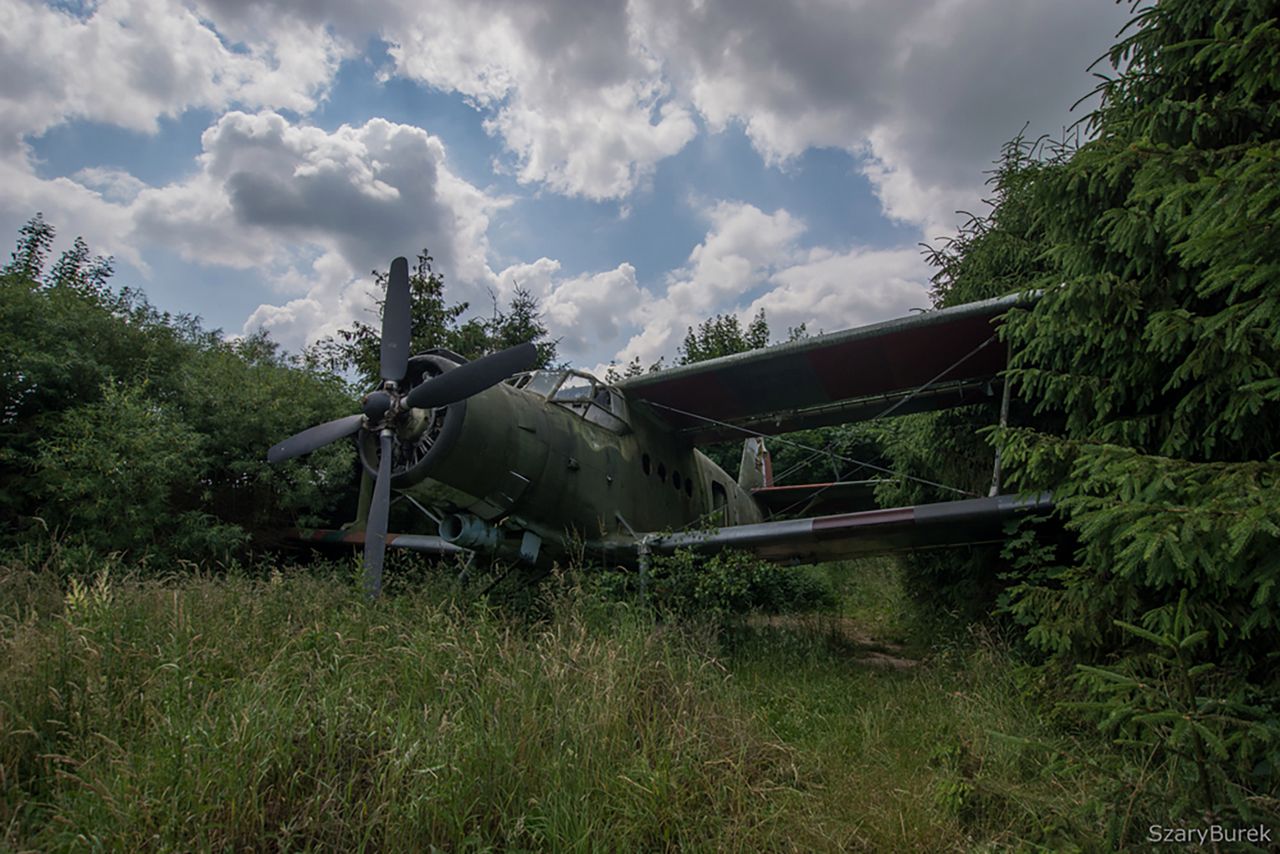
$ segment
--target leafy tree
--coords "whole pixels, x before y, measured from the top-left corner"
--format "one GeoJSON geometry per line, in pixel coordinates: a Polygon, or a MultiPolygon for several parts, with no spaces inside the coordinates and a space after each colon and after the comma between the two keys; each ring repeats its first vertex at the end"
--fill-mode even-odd
{"type": "Polygon", "coordinates": [[[615,383],[628,378],[639,376],[647,372],[651,373],[665,369],[665,357],[661,357],[646,369],[642,364],[640,358],[636,355],[626,366],[623,370],[619,371],[615,363],[611,362],[606,371],[605,378],[606,382],[615,383]]]}
{"type": "Polygon", "coordinates": [[[103,552],[126,551],[145,553],[163,540],[179,536],[188,545],[203,539],[195,553],[222,553],[241,544],[247,535],[240,527],[225,525],[195,509],[184,510],[180,496],[200,488],[202,452],[207,441],[169,407],[156,405],[145,382],[124,386],[106,385],[100,400],[74,407],[51,425],[46,436],[39,440],[35,466],[38,491],[46,503],[43,512],[82,541],[103,552]]]}
{"type": "Polygon", "coordinates": [[[17,247],[12,254],[10,263],[4,268],[3,273],[33,281],[40,279],[43,274],[45,262],[55,237],[55,229],[44,220],[42,213],[39,212],[21,228],[17,247]]]}
{"type": "Polygon", "coordinates": [[[193,559],[218,555],[253,538],[261,540],[303,516],[323,512],[351,479],[352,449],[339,445],[279,468],[266,465],[264,448],[286,435],[353,410],[354,405],[339,378],[293,366],[264,334],[232,342],[202,328],[196,318],[159,313],[136,290],[109,290],[110,259],[92,258],[84,240],[78,240],[45,272],[55,230],[38,215],[23,228],[12,261],[0,276],[0,516],[7,522],[6,538],[20,535],[24,519],[40,518],[46,525],[94,547],[140,554],[163,553],[193,559]]]}
{"type": "Polygon", "coordinates": [[[63,253],[48,275],[47,284],[54,287],[65,287],[87,292],[99,292],[106,288],[108,280],[114,272],[112,259],[101,257],[90,259],[89,247],[82,237],[76,236],[71,249],[63,253]]]}
{"type": "Polygon", "coordinates": [[[485,326],[487,335],[486,346],[493,350],[505,349],[527,341],[535,341],[538,352],[537,367],[549,367],[556,362],[557,341],[545,339],[549,331],[541,319],[538,299],[524,287],[517,286],[506,311],[500,310],[495,301],[493,316],[485,326]]]}
{"type": "Polygon", "coordinates": [[[1111,50],[1113,63],[1129,62],[1123,74],[1101,84],[1102,104],[1092,119],[1097,135],[1066,161],[1040,172],[1032,191],[1038,227],[1048,243],[1049,275],[1029,281],[1046,292],[1033,309],[1012,313],[1005,330],[1013,352],[1011,376],[1019,395],[1057,418],[999,434],[1011,475],[1025,488],[1053,484],[1059,505],[1081,542],[1074,563],[1090,570],[1073,576],[1029,578],[1013,595],[1014,612],[1032,627],[1054,615],[1074,614],[1074,630],[1033,635],[1050,647],[1088,656],[1126,641],[1111,623],[1115,618],[1163,631],[1163,605],[1189,587],[1188,619],[1211,630],[1211,649],[1258,677],[1274,678],[1259,650],[1275,648],[1280,632],[1274,577],[1280,569],[1280,414],[1280,257],[1273,234],[1280,221],[1280,70],[1275,60],[1280,26],[1269,4],[1171,1],[1137,12],[1132,33],[1111,50]]]}
{"type": "Polygon", "coordinates": [[[641,375],[645,372],[640,359],[637,355],[620,371],[617,367],[616,362],[612,361],[606,370],[604,380],[609,383],[617,383],[625,379],[641,375]]]}
{"type": "Polygon", "coordinates": [[[678,350],[677,365],[685,365],[765,347],[769,341],[769,330],[764,309],[762,307],[744,331],[736,314],[717,315],[702,322],[695,333],[691,326],[678,350]]]}
{"type": "Polygon", "coordinates": [[[924,246],[926,258],[936,270],[931,280],[934,307],[943,308],[1023,291],[1030,283],[1052,272],[1053,267],[1046,253],[1048,247],[1035,189],[1046,176],[1062,169],[1076,147],[1071,138],[1055,141],[1045,136],[1031,142],[1022,133],[1004,145],[987,182],[993,193],[983,203],[990,210],[984,215],[970,215],[955,237],[943,239],[941,246],[924,246]]]}
{"type": "MultiPolygon", "coordinates": [[[[681,366],[765,347],[769,345],[769,329],[764,308],[760,310],[744,330],[736,314],[716,315],[703,321],[696,329],[689,327],[685,338],[678,348],[675,364],[681,366]]],[[[606,373],[606,381],[613,382],[665,369],[665,358],[661,358],[645,368],[637,355],[620,371],[612,362],[606,373]]],[[[787,342],[806,336],[805,325],[788,330],[787,342]]]]}
{"type": "MultiPolygon", "coordinates": [[[[527,290],[517,287],[511,302],[504,312],[495,301],[493,315],[488,319],[460,320],[470,306],[465,302],[448,304],[444,296],[444,277],[432,268],[433,259],[424,249],[410,273],[411,335],[410,353],[418,353],[437,348],[449,349],[468,360],[527,341],[534,341],[538,351],[537,367],[548,367],[555,363],[557,342],[546,338],[548,330],[540,318],[538,300],[527,290]]],[[[352,369],[366,387],[379,384],[380,324],[374,325],[357,320],[349,328],[340,330],[336,338],[328,337],[313,344],[304,354],[305,363],[332,373],[352,369]]],[[[388,275],[374,270],[376,284],[385,290],[388,275]]],[[[384,302],[379,300],[380,312],[384,302]]]]}

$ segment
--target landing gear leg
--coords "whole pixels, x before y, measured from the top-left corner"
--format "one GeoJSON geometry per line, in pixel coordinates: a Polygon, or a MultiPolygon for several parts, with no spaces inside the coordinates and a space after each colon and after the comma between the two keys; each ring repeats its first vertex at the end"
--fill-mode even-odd
{"type": "Polygon", "coordinates": [[[362,471],[360,490],[358,501],[356,519],[346,527],[352,530],[364,531],[367,527],[368,517],[373,495],[373,479],[366,471],[362,471]]]}

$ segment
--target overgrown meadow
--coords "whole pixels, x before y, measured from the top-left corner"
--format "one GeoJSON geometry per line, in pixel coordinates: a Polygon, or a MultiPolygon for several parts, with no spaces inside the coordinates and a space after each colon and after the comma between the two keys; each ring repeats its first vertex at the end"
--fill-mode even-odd
{"type": "Polygon", "coordinates": [[[561,576],[517,613],[456,586],[448,572],[370,605],[347,565],[258,568],[265,573],[140,579],[115,562],[90,578],[62,584],[50,568],[7,563],[0,572],[5,609],[0,624],[0,749],[4,846],[18,850],[362,849],[783,850],[967,850],[976,844],[1106,850],[1160,811],[1164,781],[1111,756],[1103,738],[1054,725],[1036,700],[1032,675],[1017,668],[1000,639],[980,632],[931,649],[912,645],[899,576],[891,561],[868,561],[806,572],[812,583],[851,605],[826,611],[697,622],[668,620],[648,606],[600,594],[588,575],[561,576]]]}

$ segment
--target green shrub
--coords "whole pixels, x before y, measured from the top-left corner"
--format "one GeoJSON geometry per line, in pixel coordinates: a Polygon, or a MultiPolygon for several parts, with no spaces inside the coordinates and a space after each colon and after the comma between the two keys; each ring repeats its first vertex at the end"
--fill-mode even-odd
{"type": "MultiPolygon", "coordinates": [[[[781,567],[743,552],[727,551],[708,557],[683,550],[669,556],[654,556],[646,580],[646,602],[660,613],[681,617],[692,617],[718,622],[730,616],[756,612],[777,613],[835,607],[836,599],[834,589],[826,577],[803,568],[781,567]]],[[[640,594],[640,574],[633,571],[607,571],[596,576],[596,582],[605,594],[614,598],[630,598],[640,594]]]]}
{"type": "Polygon", "coordinates": [[[1184,590],[1176,604],[1162,609],[1160,630],[1152,631],[1117,620],[1115,625],[1147,648],[1110,668],[1078,665],[1080,681],[1097,699],[1073,705],[1097,717],[1100,729],[1138,761],[1158,772],[1146,778],[1150,790],[1174,797],[1168,803],[1169,817],[1206,817],[1215,822],[1250,824],[1262,818],[1280,821],[1280,799],[1257,799],[1256,792],[1270,789],[1280,757],[1280,721],[1275,710],[1257,688],[1221,672],[1214,662],[1202,658],[1211,630],[1193,627],[1187,605],[1189,594],[1184,590]]]}
{"type": "Polygon", "coordinates": [[[307,458],[278,467],[267,466],[264,448],[286,435],[353,410],[354,405],[341,380],[293,365],[264,334],[231,340],[201,328],[196,318],[158,313],[134,290],[109,290],[110,259],[92,259],[80,239],[45,273],[54,229],[37,216],[24,228],[12,261],[0,275],[0,543],[25,538],[38,548],[51,529],[60,540],[77,540],[102,553],[114,550],[199,561],[225,557],[254,539],[262,543],[300,518],[326,514],[353,484],[354,454],[347,445],[335,445],[307,458]]]}

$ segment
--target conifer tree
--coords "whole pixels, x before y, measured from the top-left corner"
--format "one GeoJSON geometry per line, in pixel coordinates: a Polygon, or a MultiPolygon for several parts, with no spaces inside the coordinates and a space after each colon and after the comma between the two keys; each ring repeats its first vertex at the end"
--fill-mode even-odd
{"type": "Polygon", "coordinates": [[[1042,170],[1031,189],[1036,225],[1047,245],[1048,273],[1030,282],[1044,291],[1034,309],[1012,313],[1006,322],[1015,392],[1042,413],[1039,424],[1008,429],[999,437],[1010,474],[1025,488],[1050,487],[1080,546],[1063,567],[1043,570],[1013,590],[1012,607],[1044,647],[1085,657],[1124,642],[1112,620],[1135,621],[1164,632],[1170,604],[1188,589],[1187,611],[1194,623],[1212,631],[1212,652],[1255,681],[1275,679],[1267,655],[1280,643],[1280,458],[1280,241],[1280,25],[1275,4],[1169,0],[1135,14],[1131,33],[1112,49],[1111,60],[1124,71],[1101,85],[1102,104],[1092,118],[1095,137],[1058,167],[1042,170]]]}

